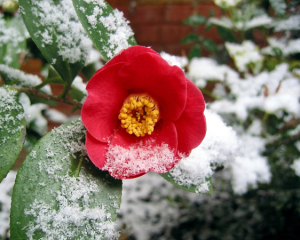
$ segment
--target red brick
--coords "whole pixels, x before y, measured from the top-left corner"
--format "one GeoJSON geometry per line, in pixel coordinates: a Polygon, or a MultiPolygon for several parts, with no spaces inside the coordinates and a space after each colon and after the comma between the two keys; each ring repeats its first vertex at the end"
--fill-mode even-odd
{"type": "Polygon", "coordinates": [[[164,21],[164,17],[165,7],[161,6],[143,5],[144,6],[139,6],[130,11],[129,16],[130,20],[132,23],[133,24],[158,24],[163,22],[164,21]]]}
{"type": "Polygon", "coordinates": [[[157,43],[161,41],[160,37],[161,27],[158,25],[132,25],[132,28],[135,34],[135,37],[139,45],[143,45],[146,43],[150,44],[151,43],[157,43]]]}
{"type": "Polygon", "coordinates": [[[193,9],[191,4],[168,4],[166,5],[165,22],[168,23],[182,23],[182,21],[188,17],[193,13],[193,9]]]}
{"type": "Polygon", "coordinates": [[[198,4],[195,9],[197,13],[204,16],[209,17],[210,11],[213,11],[215,17],[221,16],[222,14],[222,10],[218,7],[215,5],[211,3],[212,4],[198,4]]]}
{"type": "Polygon", "coordinates": [[[162,32],[161,39],[160,39],[164,44],[173,43],[177,43],[179,44],[182,38],[191,32],[191,28],[188,26],[183,25],[179,24],[164,24],[162,27],[162,32]]]}

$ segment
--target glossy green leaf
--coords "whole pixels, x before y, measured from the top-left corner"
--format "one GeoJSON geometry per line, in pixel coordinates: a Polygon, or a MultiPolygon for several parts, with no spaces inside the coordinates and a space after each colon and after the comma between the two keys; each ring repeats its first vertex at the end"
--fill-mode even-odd
{"type": "Polygon", "coordinates": [[[17,96],[18,92],[12,88],[5,86],[0,86],[0,183],[14,165],[22,149],[23,144],[25,136],[26,128],[26,124],[24,112],[22,105],[18,101],[17,96]]]}
{"type": "Polygon", "coordinates": [[[203,47],[207,50],[214,53],[218,51],[216,44],[211,40],[209,39],[203,39],[202,42],[203,47]]]}
{"type": "Polygon", "coordinates": [[[231,30],[228,29],[224,27],[218,26],[217,27],[217,31],[220,36],[226,41],[231,42],[237,42],[237,39],[236,38],[231,31],[231,30]]]}
{"type": "Polygon", "coordinates": [[[195,57],[201,57],[202,53],[201,49],[200,44],[195,44],[192,48],[189,53],[189,59],[191,59],[195,57]]]}
{"type": "MultiPolygon", "coordinates": [[[[200,186],[195,185],[185,186],[181,184],[180,184],[174,179],[170,173],[171,172],[166,172],[168,173],[160,174],[160,175],[169,182],[173,184],[173,185],[186,191],[196,193],[198,192],[197,189],[200,186]]],[[[213,192],[212,179],[210,178],[205,180],[209,182],[209,191],[206,193],[210,193],[212,196],[213,192]]]]}
{"type": "Polygon", "coordinates": [[[85,129],[80,121],[77,121],[65,124],[53,130],[38,141],[31,150],[18,172],[13,192],[12,200],[10,228],[11,240],[44,239],[116,239],[111,236],[115,234],[112,224],[116,219],[121,199],[122,181],[114,179],[106,172],[102,171],[97,168],[87,159],[85,149],[85,129]]]}
{"type": "Polygon", "coordinates": [[[70,1],[66,1],[58,0],[54,1],[42,0],[33,0],[29,1],[25,0],[20,0],[19,2],[21,15],[30,35],[37,46],[47,60],[56,70],[61,76],[64,81],[66,86],[70,86],[73,80],[83,67],[88,57],[90,47],[89,40],[86,36],[84,31],[78,19],[70,1]]]}
{"type": "MultiPolygon", "coordinates": [[[[16,85],[24,87],[35,87],[41,84],[42,80],[36,75],[28,74],[22,71],[17,69],[13,69],[6,65],[0,64],[0,74],[2,78],[4,83],[8,85],[16,85]]],[[[45,93],[48,94],[52,94],[52,92],[50,86],[45,86],[42,88],[40,88],[40,91],[45,93]]]]}
{"type": "Polygon", "coordinates": [[[21,52],[25,52],[26,46],[26,41],[24,33],[23,25],[18,16],[9,16],[4,19],[3,15],[0,12],[0,34],[1,38],[0,45],[0,64],[4,64],[8,65],[13,68],[20,68],[20,63],[19,59],[21,52]]]}
{"type": "Polygon", "coordinates": [[[136,45],[136,42],[133,35],[134,35],[126,20],[123,16],[123,14],[116,9],[115,10],[108,4],[104,1],[94,1],[76,0],[72,0],[76,11],[79,18],[84,28],[97,49],[98,49],[106,60],[111,59],[114,55],[118,53],[123,49],[127,48],[132,45],[136,45]]]}
{"type": "Polygon", "coordinates": [[[277,14],[282,17],[284,16],[287,6],[285,0],[271,0],[269,1],[271,6],[274,10],[276,13],[277,14]]]}
{"type": "Polygon", "coordinates": [[[196,33],[192,33],[188,35],[181,40],[181,43],[184,44],[189,44],[194,42],[198,40],[199,38],[199,37],[196,33]]]}
{"type": "Polygon", "coordinates": [[[200,25],[206,23],[207,19],[207,18],[201,15],[193,15],[189,17],[183,21],[183,23],[191,26],[195,26],[200,25]]]}

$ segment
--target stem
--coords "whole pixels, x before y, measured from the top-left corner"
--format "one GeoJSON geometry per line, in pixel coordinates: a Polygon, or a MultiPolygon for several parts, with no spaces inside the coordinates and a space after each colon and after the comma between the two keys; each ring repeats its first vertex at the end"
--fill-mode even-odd
{"type": "Polygon", "coordinates": [[[63,98],[59,98],[61,97],[46,94],[39,91],[35,88],[31,87],[33,88],[20,87],[22,88],[19,88],[20,91],[33,96],[48,100],[51,100],[64,103],[67,104],[72,105],[72,106],[77,108],[80,109],[82,108],[82,103],[76,101],[71,99],[63,98]]]}
{"type": "Polygon", "coordinates": [[[78,165],[76,171],[75,176],[76,178],[80,176],[79,175],[83,161],[84,157],[84,155],[81,156],[83,157],[81,157],[78,165]]]}
{"type": "Polygon", "coordinates": [[[69,86],[65,86],[64,90],[63,91],[58,97],[59,98],[65,98],[70,88],[69,86]]]}
{"type": "Polygon", "coordinates": [[[48,84],[45,80],[44,82],[43,82],[40,84],[34,87],[37,89],[39,89],[43,87],[48,84]]]}

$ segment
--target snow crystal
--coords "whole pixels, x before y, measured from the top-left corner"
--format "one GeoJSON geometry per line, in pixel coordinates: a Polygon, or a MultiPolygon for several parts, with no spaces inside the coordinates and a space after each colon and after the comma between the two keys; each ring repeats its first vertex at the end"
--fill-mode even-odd
{"type": "MultiPolygon", "coordinates": [[[[3,73],[7,76],[7,80],[11,82],[13,84],[18,86],[27,87],[34,87],[42,83],[42,81],[37,75],[27,74],[20,70],[14,69],[8,66],[0,64],[0,74],[3,73]]],[[[42,87],[40,90],[45,93],[48,94],[52,94],[52,92],[50,86],[47,85],[47,86],[42,87]]]]}
{"type": "MultiPolygon", "coordinates": [[[[8,87],[4,86],[6,87],[0,87],[0,129],[1,133],[2,131],[10,134],[11,135],[23,130],[23,125],[19,124],[25,117],[25,116],[22,112],[22,108],[23,107],[18,104],[16,104],[16,95],[19,93],[15,90],[13,90],[8,87]],[[11,114],[12,111],[14,111],[21,112],[16,116],[14,118],[11,114]]],[[[9,136],[4,137],[0,135],[1,139],[0,146],[6,142],[9,138],[9,136]]]]}
{"type": "Polygon", "coordinates": [[[291,167],[295,172],[296,175],[300,177],[300,158],[295,160],[294,159],[293,165],[292,163],[291,167]]]}
{"type": "Polygon", "coordinates": [[[47,45],[52,45],[55,40],[59,50],[58,53],[63,59],[71,63],[75,63],[84,60],[85,62],[91,49],[92,45],[91,40],[87,37],[85,32],[77,16],[71,0],[60,1],[54,4],[46,0],[32,0],[32,6],[31,11],[33,15],[39,19],[40,21],[34,22],[36,26],[43,30],[35,33],[35,37],[40,37],[43,44],[47,47],[47,45]]]}
{"type": "Polygon", "coordinates": [[[235,159],[231,166],[232,176],[232,186],[235,193],[240,194],[247,192],[249,186],[255,188],[258,182],[264,183],[268,183],[271,179],[271,175],[270,168],[267,162],[266,158],[261,156],[261,153],[264,148],[265,140],[261,138],[248,135],[243,135],[245,136],[241,136],[242,146],[237,157],[235,159]]]}
{"type": "Polygon", "coordinates": [[[299,30],[300,28],[300,16],[298,15],[293,15],[295,16],[290,16],[289,18],[275,22],[274,21],[275,31],[279,32],[280,31],[295,30],[299,30]]]}
{"type": "Polygon", "coordinates": [[[271,55],[276,56],[277,52],[276,54],[275,48],[277,50],[279,49],[281,52],[283,56],[287,56],[293,54],[299,53],[300,51],[300,39],[295,39],[289,40],[285,38],[277,39],[279,38],[275,38],[270,37],[268,40],[269,46],[266,46],[268,47],[262,49],[262,53],[271,55]]]}
{"type": "Polygon", "coordinates": [[[221,17],[220,19],[212,17],[209,19],[209,23],[210,23],[220,26],[230,29],[233,27],[233,23],[231,19],[227,17],[221,17]]]}
{"type": "Polygon", "coordinates": [[[207,81],[224,81],[227,79],[234,79],[238,78],[238,74],[229,67],[225,65],[218,65],[216,61],[212,59],[208,58],[193,58],[190,63],[189,66],[189,71],[187,74],[188,77],[195,82],[196,85],[200,87],[205,87],[207,81]]]}
{"type": "MultiPolygon", "coordinates": [[[[129,47],[128,39],[134,35],[133,31],[131,29],[128,25],[129,21],[124,18],[123,13],[115,9],[108,16],[104,16],[104,12],[102,9],[108,8],[105,2],[106,1],[86,0],[84,1],[88,3],[94,5],[93,12],[90,16],[86,14],[88,21],[91,25],[92,28],[96,29],[99,22],[105,27],[109,38],[108,41],[109,46],[104,46],[103,44],[102,50],[107,54],[108,58],[111,58],[122,50],[129,47]]],[[[99,30],[99,35],[100,41],[103,40],[101,36],[101,32],[99,30]]],[[[86,11],[84,10],[83,12],[81,8],[82,13],[86,11]]]]}
{"type": "Polygon", "coordinates": [[[103,170],[108,170],[111,175],[116,175],[127,176],[138,174],[141,172],[146,172],[153,171],[163,173],[169,170],[174,163],[174,154],[173,150],[169,149],[168,145],[164,143],[160,145],[154,146],[154,140],[149,140],[145,142],[141,141],[141,142],[130,146],[129,149],[124,148],[118,145],[114,146],[110,145],[106,154],[106,161],[103,170]]]}
{"type": "Polygon", "coordinates": [[[250,63],[254,64],[255,67],[256,65],[256,72],[260,69],[263,58],[263,57],[259,52],[259,48],[251,41],[244,41],[242,44],[230,43],[229,42],[225,43],[226,48],[228,51],[230,55],[234,60],[236,66],[240,72],[246,72],[247,68],[250,63]]]}
{"type": "Polygon", "coordinates": [[[167,53],[163,52],[161,52],[160,55],[163,59],[167,61],[171,66],[175,66],[173,65],[180,67],[182,69],[187,66],[188,62],[188,61],[187,57],[183,57],[171,55],[167,53]]]}
{"type": "Polygon", "coordinates": [[[72,87],[73,87],[79,90],[84,94],[87,96],[86,84],[83,81],[81,77],[77,76],[72,83],[72,87]]]}
{"type": "Polygon", "coordinates": [[[266,14],[264,14],[253,18],[245,23],[241,30],[247,30],[253,28],[259,27],[261,26],[268,27],[273,21],[273,19],[266,14]]]}
{"type": "Polygon", "coordinates": [[[194,185],[197,186],[196,192],[200,193],[207,188],[209,183],[205,180],[213,176],[213,170],[218,166],[227,166],[229,161],[233,159],[239,146],[239,142],[235,132],[231,127],[226,126],[219,115],[209,110],[205,110],[205,114],[207,125],[207,133],[202,143],[197,148],[193,149],[189,157],[182,159],[169,173],[179,185],[188,186],[194,185]]]}
{"type": "Polygon", "coordinates": [[[55,109],[48,109],[44,111],[44,115],[50,120],[54,122],[63,123],[65,123],[69,121],[68,117],[64,114],[55,109]]]}
{"type": "MultiPolygon", "coordinates": [[[[55,239],[72,239],[76,236],[82,236],[82,239],[117,239],[119,235],[114,228],[114,224],[111,220],[111,214],[106,211],[105,206],[101,206],[98,200],[90,197],[100,191],[94,179],[85,174],[81,174],[77,177],[73,177],[70,172],[61,172],[65,170],[57,160],[60,148],[67,150],[67,156],[62,157],[61,162],[68,161],[70,155],[74,157],[76,153],[81,152],[85,157],[85,145],[83,140],[85,129],[81,122],[78,121],[64,128],[56,128],[48,134],[54,135],[56,140],[47,147],[45,155],[39,155],[39,167],[41,174],[45,174],[56,182],[59,182],[60,189],[53,193],[57,197],[52,201],[45,201],[41,199],[36,199],[25,209],[24,214],[33,217],[33,220],[29,221],[26,227],[26,234],[28,239],[34,239],[35,232],[42,232],[46,235],[40,239],[54,240],[55,239]],[[76,134],[81,134],[81,138],[75,138],[76,134]]],[[[117,199],[113,194],[111,197],[111,206],[116,206],[117,199]]],[[[41,187],[45,186],[45,183],[40,183],[41,187]]]]}
{"type": "Polygon", "coordinates": [[[10,171],[0,184],[0,207],[1,205],[0,212],[0,237],[4,237],[9,228],[10,206],[11,208],[11,197],[13,186],[15,181],[16,173],[15,171],[10,171]]]}

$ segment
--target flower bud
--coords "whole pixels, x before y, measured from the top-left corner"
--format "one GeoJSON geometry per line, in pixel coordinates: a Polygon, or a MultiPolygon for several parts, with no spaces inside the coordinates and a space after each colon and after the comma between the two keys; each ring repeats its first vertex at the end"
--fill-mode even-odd
{"type": "Polygon", "coordinates": [[[12,13],[16,11],[17,10],[19,6],[18,2],[17,2],[14,0],[4,0],[2,4],[2,8],[4,12],[12,13]]]}

